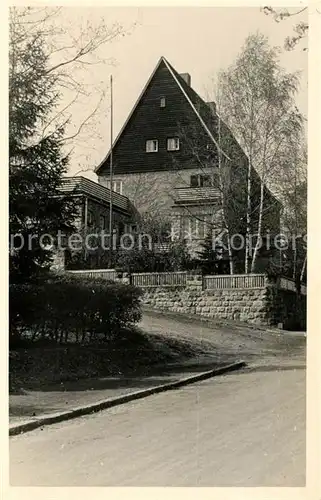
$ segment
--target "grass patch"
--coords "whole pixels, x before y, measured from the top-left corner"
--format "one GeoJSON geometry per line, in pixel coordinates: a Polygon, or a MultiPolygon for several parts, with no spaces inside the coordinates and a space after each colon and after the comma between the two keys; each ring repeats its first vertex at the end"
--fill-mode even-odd
{"type": "MultiPolygon", "coordinates": [[[[171,338],[167,336],[148,334],[137,328],[122,329],[116,338],[82,345],[75,343],[57,344],[50,342],[26,342],[24,346],[9,353],[9,390],[11,394],[18,394],[22,389],[29,390],[37,390],[46,385],[54,384],[97,377],[118,376],[150,376],[157,367],[198,357],[209,353],[210,347],[208,343],[203,344],[198,341],[171,338]]],[[[214,346],[212,351],[214,355],[214,346]]]]}

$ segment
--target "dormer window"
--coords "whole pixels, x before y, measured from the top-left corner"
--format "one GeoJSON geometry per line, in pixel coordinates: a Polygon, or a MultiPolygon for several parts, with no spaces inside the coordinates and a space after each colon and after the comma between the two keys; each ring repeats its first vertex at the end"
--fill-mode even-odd
{"type": "Polygon", "coordinates": [[[147,140],[146,143],[146,152],[150,153],[151,152],[157,152],[158,150],[158,140],[152,139],[154,140],[147,140]]]}
{"type": "Polygon", "coordinates": [[[170,151],[176,151],[180,149],[179,138],[170,138],[168,139],[167,140],[167,150],[170,151]]]}
{"type": "Polygon", "coordinates": [[[165,97],[161,97],[160,100],[160,106],[161,108],[165,108],[166,104],[166,99],[165,97]]]}

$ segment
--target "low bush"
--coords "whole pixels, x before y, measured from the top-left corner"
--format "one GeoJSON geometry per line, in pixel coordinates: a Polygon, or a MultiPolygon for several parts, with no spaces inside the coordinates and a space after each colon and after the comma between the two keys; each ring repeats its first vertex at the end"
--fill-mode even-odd
{"type": "Polygon", "coordinates": [[[141,317],[140,301],[141,291],[137,288],[132,286],[109,282],[103,279],[95,279],[80,277],[58,275],[34,283],[26,284],[10,284],[9,291],[9,310],[10,344],[11,348],[19,342],[29,340],[49,339],[60,343],[93,341],[110,338],[121,329],[139,321],[141,317]]]}
{"type": "Polygon", "coordinates": [[[113,263],[114,267],[119,267],[124,271],[129,273],[154,272],[165,272],[182,271],[187,269],[190,259],[186,246],[178,242],[169,242],[166,252],[157,251],[147,248],[134,248],[130,250],[119,251],[115,257],[113,263]]]}

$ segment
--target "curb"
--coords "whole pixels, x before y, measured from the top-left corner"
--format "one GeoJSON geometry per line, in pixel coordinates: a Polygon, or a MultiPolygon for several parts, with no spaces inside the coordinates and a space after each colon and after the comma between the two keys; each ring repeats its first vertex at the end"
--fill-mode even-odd
{"type": "Polygon", "coordinates": [[[226,365],[220,368],[214,369],[181,379],[177,381],[165,384],[119,396],[88,405],[84,407],[79,407],[69,411],[65,412],[48,415],[38,419],[19,424],[15,424],[9,427],[9,436],[13,436],[31,431],[41,427],[83,416],[93,413],[132,401],[144,398],[151,395],[174,389],[213,377],[219,375],[245,367],[247,365],[243,360],[232,364],[226,365]]]}

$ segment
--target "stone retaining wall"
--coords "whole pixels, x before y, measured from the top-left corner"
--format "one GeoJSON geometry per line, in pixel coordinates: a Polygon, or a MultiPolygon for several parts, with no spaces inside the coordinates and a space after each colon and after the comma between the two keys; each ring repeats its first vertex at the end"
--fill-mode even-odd
{"type": "Polygon", "coordinates": [[[159,310],[200,315],[204,317],[242,321],[255,324],[274,326],[279,325],[286,329],[306,329],[306,296],[298,297],[296,293],[278,289],[275,285],[268,285],[263,288],[247,289],[203,290],[200,285],[191,284],[184,289],[171,287],[149,288],[144,289],[143,304],[159,310]]]}

